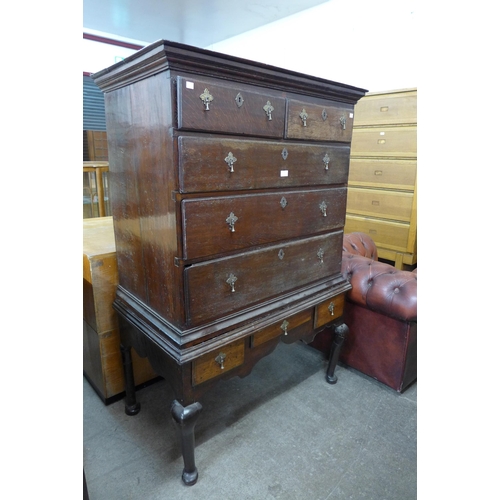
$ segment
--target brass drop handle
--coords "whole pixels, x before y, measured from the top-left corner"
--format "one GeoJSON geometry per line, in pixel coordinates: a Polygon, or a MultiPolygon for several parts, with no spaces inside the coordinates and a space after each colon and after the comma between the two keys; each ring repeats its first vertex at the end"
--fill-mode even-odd
{"type": "Polygon", "coordinates": [[[325,166],[325,170],[328,170],[329,168],[330,156],[329,158],[327,152],[323,158],[323,162],[325,166]]]}
{"type": "Polygon", "coordinates": [[[307,119],[308,115],[304,107],[299,115],[303,123],[303,126],[306,127],[307,125],[307,119]]]}
{"type": "Polygon", "coordinates": [[[269,121],[273,120],[272,119],[272,111],[274,111],[274,108],[269,100],[268,100],[266,104],[266,105],[263,106],[263,108],[267,116],[269,121]]]}
{"type": "Polygon", "coordinates": [[[227,164],[229,168],[229,172],[234,172],[234,168],[233,166],[237,159],[233,154],[232,152],[229,152],[227,156],[224,160],[227,164]]]}
{"type": "Polygon", "coordinates": [[[220,352],[216,358],[215,357],[215,361],[220,365],[221,370],[225,369],[224,368],[224,363],[226,358],[226,354],[224,352],[220,352]]]}
{"type": "Polygon", "coordinates": [[[231,273],[226,281],[231,287],[231,292],[235,292],[235,282],[237,281],[237,277],[233,274],[231,273]]]}
{"type": "Polygon", "coordinates": [[[317,253],[317,255],[321,263],[325,262],[324,261],[324,251],[321,247],[317,253]]]}
{"type": "Polygon", "coordinates": [[[346,119],[345,115],[342,115],[339,120],[341,125],[341,127],[344,131],[346,128],[346,119]]]}
{"type": "Polygon", "coordinates": [[[328,309],[330,312],[331,316],[334,316],[335,306],[334,302],[331,302],[328,307],[328,309]]]}
{"type": "Polygon", "coordinates": [[[325,201],[322,201],[319,207],[324,217],[328,216],[327,215],[327,205],[325,201]]]}
{"type": "Polygon", "coordinates": [[[205,111],[207,111],[209,110],[209,106],[210,104],[213,100],[214,99],[207,88],[206,87],[204,91],[200,96],[200,98],[205,105],[205,111]]]}
{"type": "Polygon", "coordinates": [[[284,331],[284,335],[286,336],[288,334],[287,329],[289,325],[289,322],[286,320],[284,320],[280,328],[284,331]]]}
{"type": "Polygon", "coordinates": [[[238,218],[232,211],[226,219],[226,223],[229,225],[229,228],[231,232],[235,232],[235,230],[234,226],[238,219],[238,218]]]}

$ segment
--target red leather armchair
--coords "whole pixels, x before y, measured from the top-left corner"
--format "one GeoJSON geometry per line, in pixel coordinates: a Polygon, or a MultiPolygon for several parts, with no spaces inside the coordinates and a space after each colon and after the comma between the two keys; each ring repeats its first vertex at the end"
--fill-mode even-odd
{"type": "MultiPolygon", "coordinates": [[[[352,289],[347,295],[344,311],[344,320],[349,329],[340,356],[340,361],[400,392],[404,391],[417,377],[417,270],[410,272],[395,269],[392,265],[378,261],[377,249],[372,239],[364,233],[349,233],[344,235],[344,242],[342,262],[342,275],[351,282],[352,289]]],[[[328,335],[320,333],[313,342],[313,346],[325,352],[329,352],[328,335]]]]}

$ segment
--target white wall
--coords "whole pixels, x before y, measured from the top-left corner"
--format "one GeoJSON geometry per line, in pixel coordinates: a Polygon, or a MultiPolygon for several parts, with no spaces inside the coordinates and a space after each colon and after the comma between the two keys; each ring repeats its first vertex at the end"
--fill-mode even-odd
{"type": "Polygon", "coordinates": [[[417,87],[416,51],[417,47],[415,0],[331,0],[326,3],[207,47],[209,49],[348,84],[374,91],[417,87]]]}

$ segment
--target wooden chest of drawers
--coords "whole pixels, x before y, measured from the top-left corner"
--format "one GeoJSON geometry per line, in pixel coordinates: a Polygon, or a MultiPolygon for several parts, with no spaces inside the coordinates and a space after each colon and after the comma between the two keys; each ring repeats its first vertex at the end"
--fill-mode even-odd
{"type": "Polygon", "coordinates": [[[329,326],[336,339],[326,377],[332,384],[339,349],[347,329],[342,321],[343,299],[350,286],[340,275],[354,106],[365,90],[171,42],[159,41],[93,77],[105,94],[111,196],[116,238],[119,284],[114,305],[119,314],[125,366],[130,381],[125,410],[132,415],[140,409],[134,394],[129,352],[130,345],[149,359],[155,371],[169,381],[176,395],[171,414],[180,425],[185,466],[183,479],[187,485],[196,482],[193,429],[203,392],[222,378],[247,375],[258,360],[272,351],[279,341],[312,340],[318,331],[329,326]]]}
{"type": "Polygon", "coordinates": [[[407,89],[398,91],[369,93],[358,102],[354,124],[348,190],[346,232],[360,231],[370,235],[377,245],[380,258],[394,261],[397,268],[402,269],[404,264],[413,266],[417,261],[417,89],[407,89]]]}

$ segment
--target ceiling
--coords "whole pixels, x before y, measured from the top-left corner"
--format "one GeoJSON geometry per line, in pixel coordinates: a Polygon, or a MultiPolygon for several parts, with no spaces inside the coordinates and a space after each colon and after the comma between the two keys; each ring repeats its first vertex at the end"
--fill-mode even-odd
{"type": "Polygon", "coordinates": [[[83,0],[83,32],[106,35],[115,35],[115,39],[123,39],[145,45],[160,39],[164,39],[206,48],[213,44],[326,2],[327,0],[140,0],[83,0]]]}

